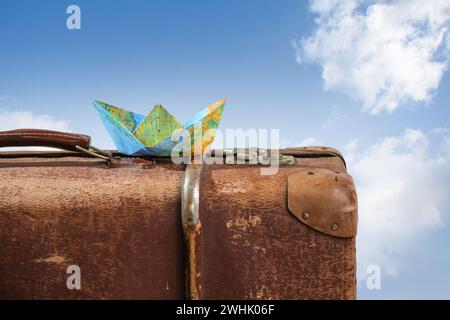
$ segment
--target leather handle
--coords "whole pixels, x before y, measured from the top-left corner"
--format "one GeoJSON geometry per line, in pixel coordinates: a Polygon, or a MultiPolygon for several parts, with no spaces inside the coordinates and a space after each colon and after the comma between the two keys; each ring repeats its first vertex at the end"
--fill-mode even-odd
{"type": "Polygon", "coordinates": [[[79,134],[70,133],[47,130],[33,129],[16,129],[18,130],[0,131],[0,147],[12,147],[29,146],[50,147],[72,151],[78,151],[76,145],[89,150],[91,140],[90,136],[79,134]]]}

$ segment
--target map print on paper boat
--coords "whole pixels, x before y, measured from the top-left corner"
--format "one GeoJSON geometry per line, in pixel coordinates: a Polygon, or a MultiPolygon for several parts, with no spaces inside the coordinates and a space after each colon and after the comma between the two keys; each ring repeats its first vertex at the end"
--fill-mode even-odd
{"type": "MultiPolygon", "coordinates": [[[[186,129],[191,135],[191,150],[194,151],[194,127],[201,126],[203,134],[210,129],[217,129],[222,116],[225,99],[221,99],[198,113],[183,125],[179,122],[161,105],[156,105],[146,116],[95,100],[93,103],[116,146],[119,152],[123,154],[137,156],[159,156],[161,157],[170,156],[173,148],[178,142],[173,142],[171,138],[172,133],[178,129],[186,129]]],[[[202,139],[201,151],[204,152],[214,139],[214,135],[209,135],[207,139],[202,139]]]]}

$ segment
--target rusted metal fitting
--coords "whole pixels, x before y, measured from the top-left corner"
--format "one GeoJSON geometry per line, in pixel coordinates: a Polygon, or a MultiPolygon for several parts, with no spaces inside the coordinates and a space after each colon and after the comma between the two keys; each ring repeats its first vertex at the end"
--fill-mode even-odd
{"type": "Polygon", "coordinates": [[[199,202],[200,198],[199,191],[199,184],[201,168],[200,166],[194,166],[188,165],[185,170],[182,182],[181,198],[182,204],[182,222],[184,227],[194,228],[198,221],[199,215],[199,202]]]}
{"type": "Polygon", "coordinates": [[[201,298],[200,287],[200,274],[197,269],[200,262],[201,256],[199,252],[200,248],[201,234],[201,221],[199,221],[200,180],[201,172],[201,165],[187,165],[183,176],[181,189],[182,207],[182,223],[187,255],[186,256],[186,299],[196,300],[201,298]]]}
{"type": "Polygon", "coordinates": [[[331,170],[315,168],[302,168],[289,175],[287,180],[288,194],[288,208],[292,214],[305,224],[318,231],[336,237],[354,237],[357,232],[357,197],[352,178],[348,175],[343,173],[337,173],[331,170]]]}
{"type": "Polygon", "coordinates": [[[113,159],[111,159],[111,155],[104,151],[100,149],[93,146],[89,146],[89,149],[84,148],[78,145],[75,145],[75,148],[79,151],[92,157],[99,158],[108,162],[109,162],[113,159]]]}

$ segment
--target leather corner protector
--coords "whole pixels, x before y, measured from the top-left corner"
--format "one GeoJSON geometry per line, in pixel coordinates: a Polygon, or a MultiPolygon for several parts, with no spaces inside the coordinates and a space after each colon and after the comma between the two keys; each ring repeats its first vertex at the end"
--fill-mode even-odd
{"type": "Polygon", "coordinates": [[[305,168],[297,171],[288,176],[288,210],[302,222],[312,228],[320,232],[333,236],[346,238],[356,236],[358,215],[357,214],[357,196],[352,177],[344,172],[337,172],[326,169],[314,168],[305,168]]]}

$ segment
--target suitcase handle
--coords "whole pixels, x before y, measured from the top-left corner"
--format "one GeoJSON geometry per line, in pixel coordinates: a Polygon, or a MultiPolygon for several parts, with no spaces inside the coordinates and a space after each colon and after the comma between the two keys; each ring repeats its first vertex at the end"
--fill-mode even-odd
{"type": "Polygon", "coordinates": [[[28,146],[51,147],[71,151],[79,151],[78,146],[86,149],[90,149],[90,136],[79,134],[70,133],[47,130],[33,129],[16,129],[18,130],[0,131],[0,147],[15,147],[28,146]]]}

